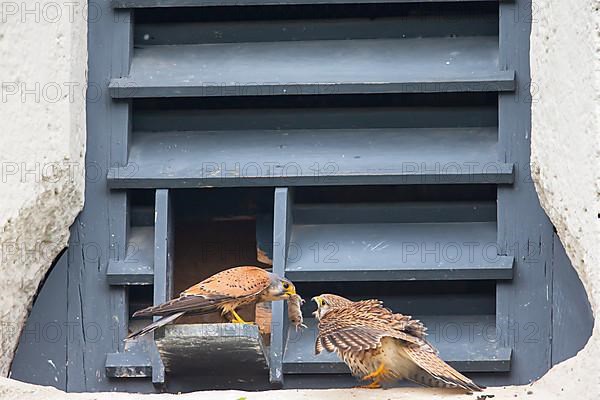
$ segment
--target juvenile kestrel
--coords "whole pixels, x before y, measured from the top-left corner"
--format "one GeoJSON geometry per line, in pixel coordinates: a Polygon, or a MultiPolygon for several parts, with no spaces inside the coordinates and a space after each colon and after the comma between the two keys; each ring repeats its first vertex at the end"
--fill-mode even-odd
{"type": "Polygon", "coordinates": [[[245,304],[287,299],[291,296],[296,295],[295,287],[291,281],[258,267],[250,266],[241,266],[222,271],[185,290],[176,298],[162,304],[145,308],[134,313],[132,317],[145,316],[162,316],[163,318],[130,335],[126,339],[132,339],[148,333],[175,320],[185,314],[205,314],[221,310],[221,315],[228,315],[231,321],[235,323],[247,323],[237,314],[236,309],[245,304]]]}
{"type": "Polygon", "coordinates": [[[330,352],[336,352],[349,367],[353,375],[373,382],[363,387],[372,388],[379,388],[382,382],[402,379],[406,379],[425,386],[463,389],[468,392],[481,391],[483,387],[479,386],[444,362],[438,355],[437,350],[425,340],[426,329],[420,321],[414,320],[409,316],[394,313],[383,306],[380,300],[368,300],[354,302],[337,295],[323,294],[313,298],[318,308],[314,314],[319,321],[319,332],[315,347],[316,354],[320,354],[324,349],[330,352]]]}

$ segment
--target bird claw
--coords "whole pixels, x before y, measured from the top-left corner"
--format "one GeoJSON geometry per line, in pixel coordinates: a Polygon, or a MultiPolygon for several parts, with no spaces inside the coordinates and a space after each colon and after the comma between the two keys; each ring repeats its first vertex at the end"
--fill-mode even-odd
{"type": "Polygon", "coordinates": [[[306,324],[302,323],[300,324],[295,326],[295,328],[296,332],[297,332],[302,329],[307,328],[309,327],[306,324]]]}
{"type": "Polygon", "coordinates": [[[381,384],[379,382],[375,381],[369,384],[365,385],[358,386],[355,388],[366,389],[376,389],[381,388],[381,384]]]}

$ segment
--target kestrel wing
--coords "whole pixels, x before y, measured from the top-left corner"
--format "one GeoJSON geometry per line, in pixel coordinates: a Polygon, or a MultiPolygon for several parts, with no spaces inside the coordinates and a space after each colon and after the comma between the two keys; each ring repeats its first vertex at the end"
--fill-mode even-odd
{"type": "Polygon", "coordinates": [[[222,271],[191,287],[181,293],[182,296],[199,295],[222,295],[234,298],[242,298],[252,296],[256,296],[269,287],[271,280],[269,273],[261,268],[249,266],[243,266],[222,271]]]}
{"type": "Polygon", "coordinates": [[[324,349],[331,352],[337,349],[343,350],[362,351],[374,349],[380,346],[382,337],[392,337],[410,343],[416,343],[420,340],[404,330],[405,326],[404,322],[398,319],[396,315],[382,306],[381,302],[369,300],[368,301],[356,302],[348,306],[335,308],[324,314],[319,322],[319,333],[315,346],[315,353],[319,354],[324,349]]]}
{"type": "Polygon", "coordinates": [[[244,266],[229,269],[216,274],[182,292],[180,296],[162,304],[137,311],[133,316],[165,315],[182,311],[199,314],[217,311],[224,305],[234,301],[245,300],[257,296],[270,285],[270,276],[267,271],[257,267],[244,266]]]}
{"type": "MultiPolygon", "coordinates": [[[[479,386],[471,380],[457,371],[445,362],[437,355],[437,351],[426,341],[422,341],[422,343],[402,346],[402,348],[409,359],[417,365],[421,369],[434,378],[442,382],[448,387],[458,387],[468,391],[481,391],[484,387],[479,386]]],[[[418,383],[423,383],[419,381],[419,377],[410,378],[418,383]]]]}

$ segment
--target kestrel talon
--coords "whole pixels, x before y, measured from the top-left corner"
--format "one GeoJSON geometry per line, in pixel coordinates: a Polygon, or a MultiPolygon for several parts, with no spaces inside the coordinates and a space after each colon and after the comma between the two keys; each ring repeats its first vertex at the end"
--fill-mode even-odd
{"type": "Polygon", "coordinates": [[[250,266],[241,266],[222,271],[183,291],[177,298],[156,306],[152,306],[135,312],[132,317],[145,316],[159,316],[163,318],[128,336],[127,339],[133,339],[148,333],[175,320],[185,314],[205,314],[220,311],[222,315],[228,316],[233,323],[247,323],[237,314],[236,309],[245,304],[288,299],[296,294],[295,287],[291,281],[258,267],[250,266]]]}
{"type": "Polygon", "coordinates": [[[427,329],[421,322],[405,315],[395,314],[384,306],[380,300],[368,300],[354,302],[337,295],[325,294],[313,298],[318,308],[314,314],[319,321],[319,332],[315,347],[316,354],[320,354],[324,349],[330,352],[336,352],[349,367],[353,375],[372,382],[362,387],[369,388],[379,388],[382,382],[404,379],[426,386],[434,387],[457,388],[468,392],[481,391],[483,388],[451,367],[440,358],[436,349],[425,338],[427,329]]]}

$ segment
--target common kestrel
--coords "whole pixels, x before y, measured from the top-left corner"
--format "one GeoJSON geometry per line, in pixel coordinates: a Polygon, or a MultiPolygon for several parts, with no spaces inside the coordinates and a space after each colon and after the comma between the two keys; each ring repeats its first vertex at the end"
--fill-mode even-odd
{"type": "Polygon", "coordinates": [[[176,298],[162,304],[145,308],[134,313],[132,317],[145,316],[162,316],[163,318],[130,335],[126,339],[132,339],[148,333],[175,320],[185,314],[205,314],[221,310],[221,314],[229,316],[232,323],[247,323],[237,314],[236,309],[245,304],[287,299],[291,296],[296,295],[295,287],[291,281],[258,267],[250,266],[241,266],[222,271],[185,290],[176,298]]]}
{"type": "Polygon", "coordinates": [[[363,387],[372,388],[379,388],[382,382],[402,379],[406,379],[425,386],[463,389],[468,392],[481,391],[483,387],[479,386],[447,364],[438,356],[438,352],[426,339],[425,326],[419,321],[403,314],[395,314],[384,306],[380,300],[367,300],[354,302],[337,295],[323,294],[313,298],[319,309],[314,313],[318,320],[319,333],[316,341],[315,352],[319,355],[324,349],[330,352],[336,352],[349,367],[353,375],[373,382],[363,387]]]}

